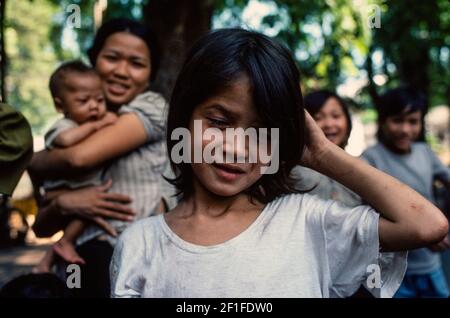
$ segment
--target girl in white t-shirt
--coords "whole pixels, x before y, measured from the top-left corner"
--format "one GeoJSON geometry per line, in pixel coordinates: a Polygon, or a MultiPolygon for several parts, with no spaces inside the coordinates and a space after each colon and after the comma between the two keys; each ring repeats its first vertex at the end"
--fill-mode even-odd
{"type": "Polygon", "coordinates": [[[124,232],[117,243],[110,268],[113,297],[344,297],[350,295],[363,283],[376,296],[391,297],[399,286],[406,267],[406,252],[386,253],[420,247],[443,239],[448,229],[447,219],[432,204],[407,186],[346,153],[328,140],[309,115],[304,112],[297,68],[288,50],[270,38],[255,32],[238,29],[225,29],[210,33],[198,42],[189,53],[173,91],[168,119],[167,145],[176,178],[173,182],[182,196],[181,202],[167,214],[151,217],[135,223],[124,232]],[[334,201],[327,201],[296,191],[289,176],[290,169],[300,163],[334,179],[358,194],[372,206],[346,207],[334,201]],[[229,134],[230,128],[245,130],[244,141],[229,134]],[[271,156],[268,161],[264,150],[269,150],[271,156]]]}

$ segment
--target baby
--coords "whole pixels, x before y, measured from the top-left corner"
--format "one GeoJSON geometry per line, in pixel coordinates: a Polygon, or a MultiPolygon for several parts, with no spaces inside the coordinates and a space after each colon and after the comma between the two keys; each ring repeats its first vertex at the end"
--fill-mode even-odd
{"type": "MultiPolygon", "coordinates": [[[[57,111],[63,114],[64,118],[58,120],[50,129],[45,136],[45,144],[48,149],[69,147],[80,142],[95,132],[106,126],[114,123],[118,119],[115,114],[107,111],[100,78],[94,69],[90,68],[80,61],[71,61],[60,66],[51,76],[49,85],[52,97],[57,111]]],[[[66,262],[84,264],[84,261],[75,250],[74,243],[76,239],[84,230],[85,222],[75,218],[66,227],[63,236],[44,257],[40,263],[33,269],[33,273],[49,272],[55,259],[55,253],[62,257],[66,262]]],[[[55,190],[73,189],[102,184],[102,171],[95,172],[75,179],[46,181],[43,185],[44,191],[55,190]]]]}

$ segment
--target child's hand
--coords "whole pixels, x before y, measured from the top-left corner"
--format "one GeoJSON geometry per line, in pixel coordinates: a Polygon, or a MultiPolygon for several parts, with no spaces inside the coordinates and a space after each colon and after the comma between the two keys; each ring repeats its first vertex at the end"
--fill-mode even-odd
{"type": "Polygon", "coordinates": [[[319,161],[324,151],[326,151],[332,143],[328,140],[322,130],[318,126],[315,121],[309,113],[305,109],[306,140],[305,149],[300,164],[307,167],[314,169],[315,164],[319,161]]]}
{"type": "Polygon", "coordinates": [[[103,118],[97,122],[97,129],[100,129],[108,125],[114,124],[117,121],[118,117],[115,113],[109,112],[107,112],[103,118]]]}

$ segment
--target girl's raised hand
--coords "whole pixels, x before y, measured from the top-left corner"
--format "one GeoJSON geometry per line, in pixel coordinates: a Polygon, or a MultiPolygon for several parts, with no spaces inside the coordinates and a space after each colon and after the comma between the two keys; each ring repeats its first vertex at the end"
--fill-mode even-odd
{"type": "Polygon", "coordinates": [[[310,114],[305,110],[306,139],[305,149],[300,164],[307,167],[314,169],[320,158],[325,151],[333,144],[328,140],[323,132],[316,123],[310,114]]]}

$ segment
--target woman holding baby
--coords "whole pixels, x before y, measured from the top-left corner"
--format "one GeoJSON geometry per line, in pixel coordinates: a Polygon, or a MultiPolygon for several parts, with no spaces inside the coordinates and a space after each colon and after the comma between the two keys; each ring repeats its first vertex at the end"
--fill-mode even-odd
{"type": "Polygon", "coordinates": [[[118,117],[116,122],[103,128],[72,147],[39,152],[35,154],[29,169],[33,179],[39,181],[60,179],[79,175],[102,167],[104,171],[104,183],[100,186],[92,186],[61,193],[47,193],[41,203],[34,227],[37,236],[43,237],[50,236],[62,229],[73,218],[82,218],[92,222],[77,239],[77,251],[86,263],[81,270],[81,288],[78,292],[80,296],[109,297],[109,264],[116,238],[130,223],[138,219],[165,211],[175,204],[172,189],[164,180],[163,175],[168,175],[168,163],[165,145],[165,131],[167,104],[162,96],[149,90],[158,68],[158,53],[156,40],[148,27],[137,22],[126,19],[115,19],[107,22],[98,30],[91,48],[88,53],[91,64],[100,76],[108,110],[116,113],[118,117]]]}

